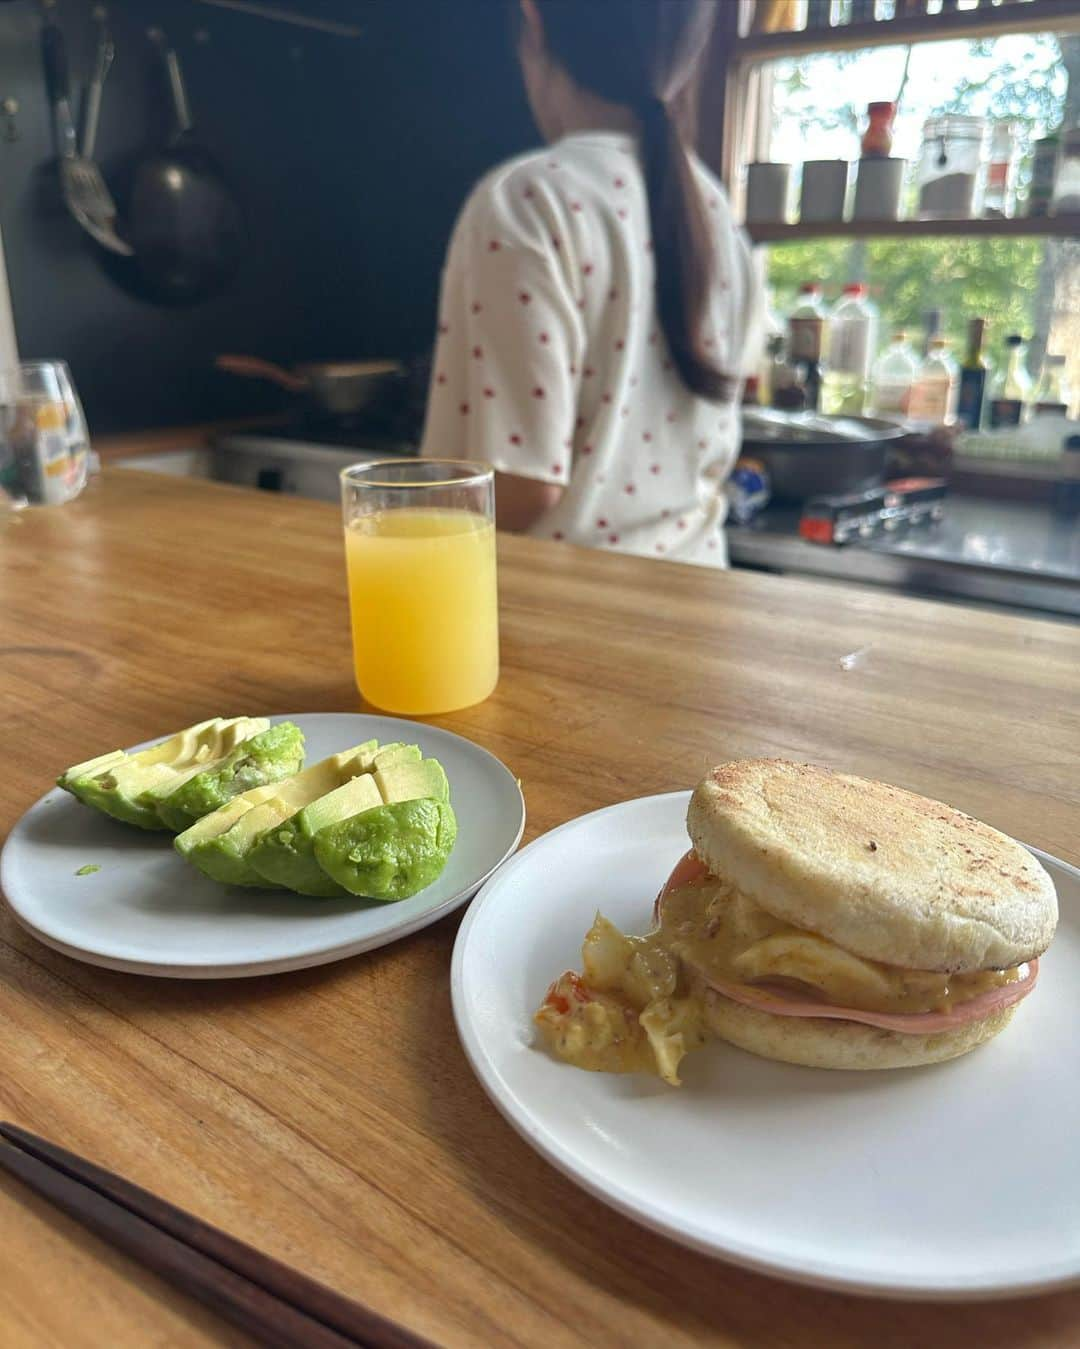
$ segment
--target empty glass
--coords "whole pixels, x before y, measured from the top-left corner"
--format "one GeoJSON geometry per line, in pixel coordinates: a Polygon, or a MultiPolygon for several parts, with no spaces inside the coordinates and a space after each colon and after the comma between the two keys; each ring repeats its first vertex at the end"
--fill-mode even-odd
{"type": "Polygon", "coordinates": [[[85,418],[65,362],[59,361],[25,362],[16,369],[0,372],[0,438],[4,442],[0,457],[5,487],[22,491],[36,504],[59,504],[75,498],[85,485],[88,466],[88,438],[85,418]]]}

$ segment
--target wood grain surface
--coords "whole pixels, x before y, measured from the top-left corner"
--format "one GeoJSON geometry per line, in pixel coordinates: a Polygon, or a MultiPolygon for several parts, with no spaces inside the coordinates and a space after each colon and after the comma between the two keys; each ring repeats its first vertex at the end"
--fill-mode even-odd
{"type": "MultiPolygon", "coordinates": [[[[1037,1346],[1076,1343],[1080,1292],[981,1306],[875,1302],[786,1285],[686,1251],[608,1210],[552,1170],[509,1129],[471,1076],[453,1030],[448,980],[456,917],[390,947],[329,967],[257,980],[185,983],[114,974],[66,959],[25,936],[5,910],[0,921],[0,1114],[107,1166],[434,1340],[450,1345],[609,1346],[1037,1346]]],[[[524,780],[530,838],[581,812],[637,795],[689,787],[712,762],[736,755],[777,754],[818,760],[938,796],[1073,863],[1080,862],[1080,629],[896,597],[888,593],[741,573],[717,573],[509,537],[499,541],[504,675],[486,704],[437,721],[496,752],[524,780]]],[[[218,714],[355,710],[338,512],[318,503],[114,468],[70,506],[32,510],[0,532],[0,830],[6,832],[66,764],[218,714]]],[[[124,1346],[244,1343],[209,1315],[5,1180],[0,1186],[0,1337],[5,1345],[124,1346]]]]}

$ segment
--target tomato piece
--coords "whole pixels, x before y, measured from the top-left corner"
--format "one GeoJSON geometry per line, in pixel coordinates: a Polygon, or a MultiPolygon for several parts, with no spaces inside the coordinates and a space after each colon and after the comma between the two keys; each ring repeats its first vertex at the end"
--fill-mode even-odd
{"type": "Polygon", "coordinates": [[[709,875],[708,868],[692,848],[677,863],[664,886],[665,891],[696,883],[709,875]]]}
{"type": "Polygon", "coordinates": [[[553,1008],[561,1015],[566,1015],[570,1009],[570,1003],[564,996],[556,992],[554,983],[549,989],[544,1000],[544,1004],[553,1008]]]}
{"type": "Polygon", "coordinates": [[[659,921],[660,906],[663,900],[670,891],[700,882],[710,875],[708,869],[692,848],[678,861],[658,895],[654,908],[654,920],[659,921]]]}
{"type": "Polygon", "coordinates": [[[581,1002],[589,1002],[594,1000],[590,991],[580,975],[574,972],[568,974],[568,978],[574,997],[581,1002]]]}
{"type": "Polygon", "coordinates": [[[552,1008],[561,1015],[567,1015],[571,1010],[570,998],[559,987],[568,988],[575,1001],[585,1003],[593,1001],[592,995],[579,973],[567,971],[550,985],[544,999],[544,1005],[552,1008]]]}

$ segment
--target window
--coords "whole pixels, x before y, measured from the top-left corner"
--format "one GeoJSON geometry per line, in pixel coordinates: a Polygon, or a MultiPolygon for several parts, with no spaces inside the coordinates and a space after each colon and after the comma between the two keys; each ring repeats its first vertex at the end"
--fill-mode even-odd
{"type": "MultiPolygon", "coordinates": [[[[944,113],[974,114],[1015,124],[1020,152],[1018,214],[1024,214],[1032,143],[1051,129],[1080,122],[1080,36],[1038,33],[805,55],[775,61],[763,68],[763,87],[771,92],[772,112],[764,157],[800,165],[805,158],[855,159],[868,101],[899,98],[893,153],[914,162],[918,155],[925,120],[944,113]]],[[[1035,370],[1045,349],[1069,355],[1073,388],[1080,386],[1080,241],[1003,235],[994,237],[826,238],[784,243],[770,248],[768,272],[778,310],[787,310],[801,281],[818,280],[834,295],[847,280],[865,280],[882,312],[882,335],[893,329],[921,330],[927,310],[941,310],[943,332],[962,350],[967,320],[979,314],[990,320],[990,353],[997,350],[1006,334],[1017,331],[1032,339],[1031,364],[1035,370]]],[[[915,215],[914,173],[909,173],[905,215],[915,215]]]]}

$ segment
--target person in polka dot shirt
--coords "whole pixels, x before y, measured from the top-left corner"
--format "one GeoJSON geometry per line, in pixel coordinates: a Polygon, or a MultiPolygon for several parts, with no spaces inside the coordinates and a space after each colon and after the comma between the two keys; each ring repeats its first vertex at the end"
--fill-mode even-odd
{"type": "Polygon", "coordinates": [[[726,566],[724,482],[738,453],[740,383],[757,361],[763,334],[763,292],[748,242],[733,222],[723,187],[682,143],[671,106],[686,86],[715,21],[715,0],[587,0],[522,0],[520,56],[530,103],[548,147],[497,167],[475,187],[456,224],[443,277],[437,341],[422,452],[426,456],[485,460],[495,466],[498,526],[558,540],[707,565],[726,566]]]}

